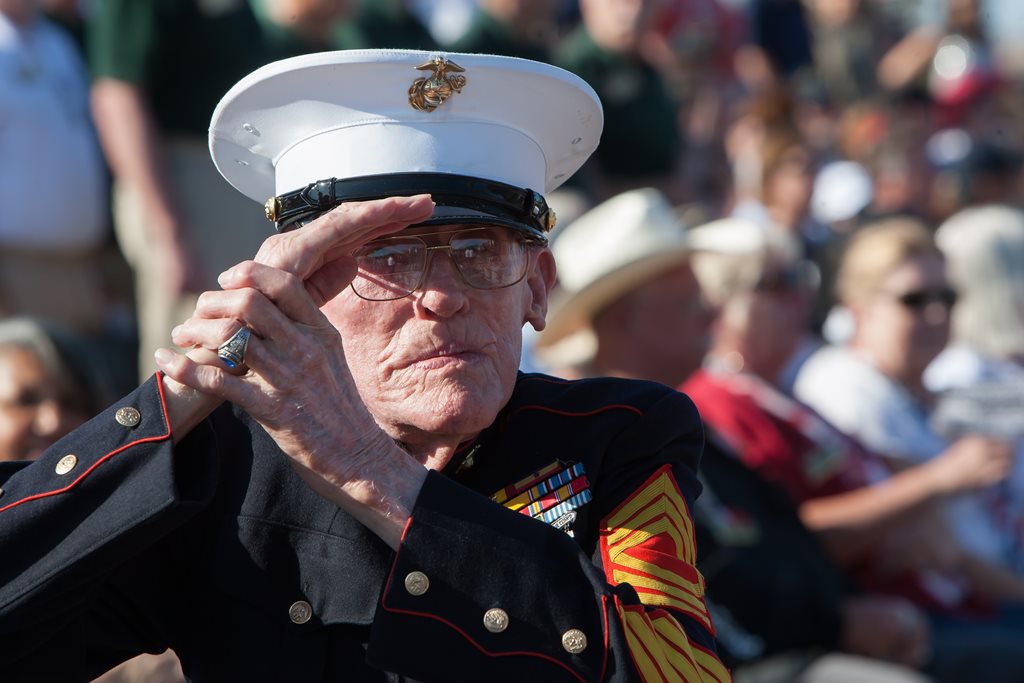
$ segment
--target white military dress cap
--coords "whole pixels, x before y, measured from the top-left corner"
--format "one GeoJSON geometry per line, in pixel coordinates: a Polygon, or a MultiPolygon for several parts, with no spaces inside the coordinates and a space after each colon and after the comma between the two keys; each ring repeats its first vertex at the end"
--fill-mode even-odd
{"type": "MultiPolygon", "coordinates": [[[[525,190],[526,210],[539,211],[529,204],[531,195],[548,193],[570,177],[596,148],[604,121],[600,103],[594,91],[576,75],[547,64],[503,56],[403,50],[354,50],[316,53],[270,63],[244,78],[226,94],[214,112],[210,129],[210,149],[216,167],[232,186],[260,203],[275,196],[282,200],[268,204],[268,216],[322,200],[324,192],[336,192],[332,199],[366,199],[372,195],[411,194],[424,191],[437,195],[436,180],[478,179],[525,190]],[[323,184],[298,197],[297,191],[324,180],[340,181],[335,185],[323,184]]],[[[486,214],[493,207],[452,199],[467,215],[486,214]]],[[[454,195],[474,195],[477,189],[468,181],[445,187],[454,195]]],[[[505,199],[514,204],[522,199],[514,193],[505,199]]],[[[486,196],[495,186],[481,188],[486,196]]]]}

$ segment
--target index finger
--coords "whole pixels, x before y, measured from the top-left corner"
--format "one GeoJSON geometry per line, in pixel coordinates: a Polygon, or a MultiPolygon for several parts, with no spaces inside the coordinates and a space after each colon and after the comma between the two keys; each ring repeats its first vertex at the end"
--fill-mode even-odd
{"type": "Polygon", "coordinates": [[[406,197],[397,196],[365,201],[343,203],[300,229],[268,238],[260,248],[254,260],[291,273],[304,280],[318,270],[326,263],[340,257],[349,255],[357,247],[379,237],[396,232],[430,217],[435,205],[428,193],[406,197]]]}

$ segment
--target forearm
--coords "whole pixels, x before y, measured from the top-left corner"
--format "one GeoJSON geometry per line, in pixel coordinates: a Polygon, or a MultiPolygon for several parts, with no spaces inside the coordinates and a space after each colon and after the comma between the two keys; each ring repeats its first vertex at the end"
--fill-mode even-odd
{"type": "MultiPolygon", "coordinates": [[[[130,184],[142,197],[153,225],[159,230],[168,230],[179,222],[175,205],[164,177],[164,162],[155,121],[141,88],[131,83],[111,78],[101,78],[92,85],[91,98],[93,115],[103,149],[114,176],[122,182],[130,184]]],[[[172,239],[177,235],[167,234],[161,238],[172,239]]]]}
{"type": "Polygon", "coordinates": [[[915,31],[906,36],[881,58],[877,71],[878,82],[887,90],[899,90],[908,86],[925,68],[935,53],[941,34],[934,29],[924,28],[915,31]]]}
{"type": "Polygon", "coordinates": [[[882,528],[903,520],[939,498],[943,493],[929,470],[922,466],[902,471],[880,482],[839,494],[805,501],[800,507],[800,516],[807,526],[816,531],[840,530],[873,534],[882,528]]]}
{"type": "Polygon", "coordinates": [[[910,519],[924,510],[941,496],[941,492],[930,470],[922,466],[902,471],[881,482],[836,495],[809,500],[800,505],[800,517],[807,527],[819,533],[840,561],[849,560],[871,549],[889,529],[910,519]]]}
{"type": "MultiPolygon", "coordinates": [[[[223,399],[213,395],[204,393],[181,383],[162,373],[158,376],[163,384],[168,423],[173,441],[176,444],[184,438],[222,403],[223,399]]],[[[201,347],[197,347],[189,350],[187,356],[195,362],[222,367],[222,363],[215,352],[201,347]]]]}

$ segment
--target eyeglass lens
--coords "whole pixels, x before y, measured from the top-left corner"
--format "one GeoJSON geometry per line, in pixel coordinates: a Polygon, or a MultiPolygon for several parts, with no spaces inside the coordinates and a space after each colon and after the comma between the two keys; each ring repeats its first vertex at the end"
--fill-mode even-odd
{"type": "Polygon", "coordinates": [[[352,289],[361,298],[377,301],[393,300],[407,296],[420,287],[425,277],[431,252],[446,250],[464,282],[471,287],[478,289],[495,289],[510,286],[521,280],[525,275],[528,261],[525,243],[502,228],[481,228],[447,233],[432,233],[427,235],[387,238],[365,245],[356,251],[357,274],[352,283],[352,289]],[[447,244],[429,246],[423,237],[448,234],[447,244]]]}

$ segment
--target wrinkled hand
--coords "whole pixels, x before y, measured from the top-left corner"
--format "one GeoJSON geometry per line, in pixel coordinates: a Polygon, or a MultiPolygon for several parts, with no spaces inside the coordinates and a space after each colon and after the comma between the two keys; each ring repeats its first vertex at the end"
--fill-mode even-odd
{"type": "Polygon", "coordinates": [[[944,493],[950,494],[982,488],[998,483],[1007,477],[1012,469],[1014,454],[1013,447],[1006,441],[978,435],[968,435],[957,440],[938,456],[921,467],[928,467],[935,478],[937,488],[944,493]]]}
{"type": "Polygon", "coordinates": [[[902,598],[885,596],[864,596],[847,599],[842,608],[843,618],[841,644],[843,650],[850,653],[889,661],[916,668],[925,663],[930,655],[931,636],[928,622],[923,613],[910,602],[902,598]]]}
{"type": "Polygon", "coordinates": [[[261,246],[254,260],[293,275],[301,281],[318,308],[335,296],[349,284],[354,277],[356,268],[351,254],[357,247],[380,237],[397,232],[411,224],[419,222],[429,217],[434,205],[427,194],[411,197],[393,197],[379,200],[345,203],[300,229],[269,237],[261,246]]]}
{"type": "MultiPolygon", "coordinates": [[[[174,344],[201,349],[182,356],[163,350],[157,353],[157,364],[170,378],[196,390],[238,404],[262,424],[312,488],[354,514],[380,534],[379,520],[361,517],[367,506],[385,518],[397,517],[411,509],[410,490],[417,492],[426,471],[408,456],[379,428],[360,398],[347,365],[339,334],[318,308],[339,293],[355,276],[355,264],[351,254],[355,247],[429,217],[434,206],[427,195],[407,198],[393,198],[342,205],[302,229],[268,238],[254,260],[238,264],[221,275],[222,290],[203,293],[192,317],[173,331],[174,344]],[[246,355],[247,372],[236,375],[212,360],[211,353],[244,323],[253,331],[246,355]],[[397,497],[389,493],[397,489],[402,491],[397,497]]],[[[397,545],[397,536],[381,536],[397,545]]],[[[387,534],[395,531],[389,522],[387,534]]]]}

